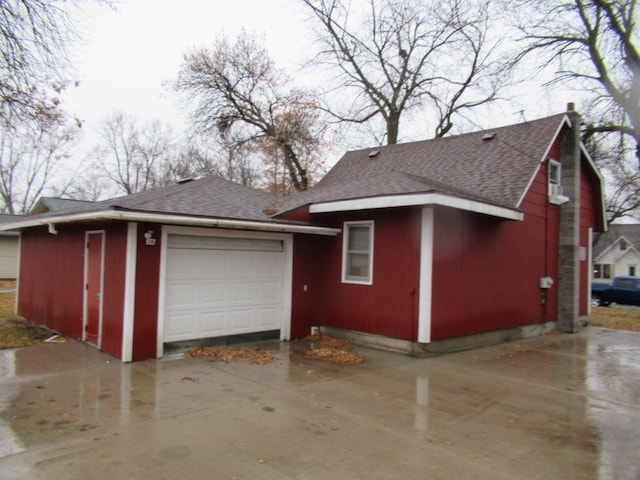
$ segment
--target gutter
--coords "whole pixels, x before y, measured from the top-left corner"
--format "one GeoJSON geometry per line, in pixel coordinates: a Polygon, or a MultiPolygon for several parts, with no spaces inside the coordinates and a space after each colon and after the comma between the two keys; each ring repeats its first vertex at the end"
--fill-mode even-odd
{"type": "Polygon", "coordinates": [[[105,211],[60,215],[43,218],[34,218],[11,223],[7,223],[0,226],[0,232],[40,226],[49,226],[49,233],[56,233],[55,224],[80,222],[114,220],[157,223],[166,224],[224,228],[228,229],[253,230],[276,232],[313,234],[320,235],[335,236],[342,230],[334,228],[303,225],[295,225],[279,223],[269,223],[254,221],[192,217],[177,215],[107,210],[105,211]]]}

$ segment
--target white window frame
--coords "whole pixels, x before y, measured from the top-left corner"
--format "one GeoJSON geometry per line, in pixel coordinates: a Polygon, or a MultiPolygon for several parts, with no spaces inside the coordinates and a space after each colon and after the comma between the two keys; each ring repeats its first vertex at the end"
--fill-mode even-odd
{"type": "Polygon", "coordinates": [[[548,159],[548,172],[547,177],[548,189],[548,199],[551,204],[561,205],[569,201],[569,198],[563,195],[562,182],[562,170],[561,163],[553,159],[548,159]],[[555,171],[555,175],[551,174],[555,171]]]}
{"type": "Polygon", "coordinates": [[[343,247],[342,270],[342,282],[352,284],[373,285],[373,264],[374,242],[374,221],[370,220],[368,221],[356,221],[344,222],[343,235],[343,247]],[[356,253],[349,251],[349,230],[353,227],[369,227],[369,246],[368,255],[369,253],[368,271],[369,275],[366,277],[356,277],[348,275],[349,268],[347,263],[349,257],[349,253],[356,253]]]}

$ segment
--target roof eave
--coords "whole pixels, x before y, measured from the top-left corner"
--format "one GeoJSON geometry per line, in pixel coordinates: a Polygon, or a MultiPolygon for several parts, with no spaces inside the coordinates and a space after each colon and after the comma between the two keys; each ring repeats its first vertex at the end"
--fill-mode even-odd
{"type": "Polygon", "coordinates": [[[288,233],[299,233],[334,236],[339,233],[340,229],[307,225],[301,225],[276,222],[266,222],[205,217],[197,217],[182,215],[151,213],[128,211],[105,210],[53,216],[42,218],[31,218],[23,221],[5,224],[0,227],[0,231],[20,230],[26,228],[42,226],[53,226],[57,224],[75,223],[93,221],[102,221],[113,220],[139,222],[164,223],[170,224],[245,230],[255,230],[288,233]]]}
{"type": "Polygon", "coordinates": [[[395,195],[363,198],[316,203],[310,206],[310,213],[331,213],[338,212],[413,206],[443,206],[497,217],[505,219],[521,221],[524,217],[523,213],[517,210],[478,201],[437,193],[417,193],[419,194],[395,195]]]}

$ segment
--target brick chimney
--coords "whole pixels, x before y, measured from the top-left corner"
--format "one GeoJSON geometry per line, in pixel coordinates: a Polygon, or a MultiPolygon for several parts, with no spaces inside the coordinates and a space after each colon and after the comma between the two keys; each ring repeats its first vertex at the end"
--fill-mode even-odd
{"type": "Polygon", "coordinates": [[[580,156],[580,133],[581,117],[575,110],[573,103],[569,103],[566,108],[572,126],[563,130],[561,134],[561,150],[560,157],[563,194],[571,199],[560,207],[559,244],[558,312],[557,330],[571,334],[577,332],[579,325],[580,271],[580,156]]]}

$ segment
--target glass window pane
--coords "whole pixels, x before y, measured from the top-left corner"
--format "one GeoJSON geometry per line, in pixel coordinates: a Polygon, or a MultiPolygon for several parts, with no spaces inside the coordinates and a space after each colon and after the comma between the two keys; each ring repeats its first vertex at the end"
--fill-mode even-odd
{"type": "Polygon", "coordinates": [[[604,264],[603,267],[603,277],[601,278],[610,279],[611,277],[611,269],[609,264],[604,264]]]}
{"type": "Polygon", "coordinates": [[[349,254],[348,261],[348,277],[363,277],[368,278],[369,274],[369,256],[366,254],[349,254]]]}
{"type": "Polygon", "coordinates": [[[349,251],[369,251],[369,226],[360,226],[356,227],[349,227],[349,251]]]}

